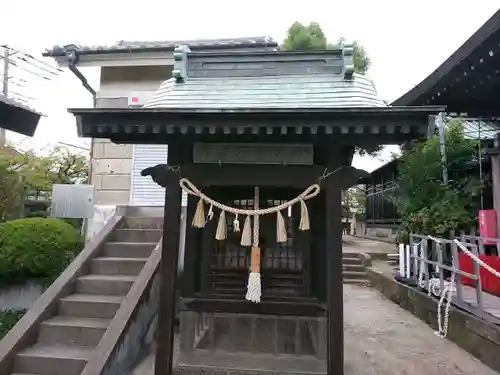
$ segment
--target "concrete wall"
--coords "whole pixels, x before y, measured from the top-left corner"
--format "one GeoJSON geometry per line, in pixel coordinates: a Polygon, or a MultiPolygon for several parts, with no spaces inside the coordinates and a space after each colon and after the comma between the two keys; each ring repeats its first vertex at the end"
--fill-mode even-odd
{"type": "Polygon", "coordinates": [[[44,287],[40,284],[35,282],[28,281],[23,285],[18,285],[7,287],[0,289],[0,311],[11,309],[29,309],[36,301],[40,297],[44,291],[44,287]]]}
{"type": "MultiPolygon", "coordinates": [[[[117,145],[106,139],[94,139],[92,145],[93,154],[91,183],[95,185],[95,205],[111,205],[128,204],[130,197],[133,145],[117,145]]],[[[102,67],[100,88],[96,105],[101,108],[128,108],[128,96],[133,92],[144,92],[151,95],[158,89],[161,82],[171,77],[172,66],[124,66],[120,67],[102,67]]]]}

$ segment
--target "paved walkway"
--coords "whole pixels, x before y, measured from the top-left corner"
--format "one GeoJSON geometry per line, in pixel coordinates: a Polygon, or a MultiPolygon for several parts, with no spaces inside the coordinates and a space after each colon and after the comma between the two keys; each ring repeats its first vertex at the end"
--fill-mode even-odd
{"type": "Polygon", "coordinates": [[[371,254],[378,253],[394,253],[398,252],[395,244],[352,236],[348,235],[343,235],[343,253],[367,253],[371,254]]]}
{"type": "MultiPolygon", "coordinates": [[[[345,375],[499,375],[472,356],[448,340],[437,337],[432,329],[417,318],[385,298],[375,289],[350,285],[344,285],[345,351],[345,375]]],[[[153,375],[153,366],[154,356],[150,355],[135,371],[133,375],[153,375]]]]}
{"type": "Polygon", "coordinates": [[[382,296],[377,290],[349,285],[344,285],[345,331],[345,375],[479,375],[498,375],[498,373],[490,369],[472,356],[448,340],[437,337],[432,329],[420,320],[382,296]]]}

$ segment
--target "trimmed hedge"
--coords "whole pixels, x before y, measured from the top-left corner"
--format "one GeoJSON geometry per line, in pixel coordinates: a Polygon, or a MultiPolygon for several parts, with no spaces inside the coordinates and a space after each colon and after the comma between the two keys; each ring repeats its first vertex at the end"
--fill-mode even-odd
{"type": "Polygon", "coordinates": [[[7,334],[22,317],[26,312],[28,310],[22,309],[9,309],[4,311],[0,311],[0,341],[7,334]]]}
{"type": "Polygon", "coordinates": [[[79,252],[83,247],[83,242],[80,233],[70,224],[62,220],[51,218],[26,218],[6,222],[0,225],[0,284],[11,284],[23,282],[29,279],[41,279],[50,284],[60,274],[79,252]]]}

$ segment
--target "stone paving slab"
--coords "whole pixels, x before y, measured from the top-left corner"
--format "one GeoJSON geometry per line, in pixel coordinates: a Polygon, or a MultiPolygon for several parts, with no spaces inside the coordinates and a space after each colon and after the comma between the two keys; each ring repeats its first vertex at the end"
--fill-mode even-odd
{"type": "MultiPolygon", "coordinates": [[[[417,318],[384,297],[376,290],[371,288],[352,285],[344,285],[345,365],[345,375],[499,375],[468,353],[460,348],[451,341],[437,337],[434,333],[433,329],[417,318]]],[[[136,375],[153,375],[154,355],[152,354],[132,373],[136,375]]]]}
{"type": "Polygon", "coordinates": [[[363,238],[347,235],[343,235],[343,253],[357,253],[382,254],[395,253],[398,251],[395,244],[379,241],[363,238]]]}
{"type": "Polygon", "coordinates": [[[494,375],[498,374],[449,340],[442,339],[435,335],[433,329],[417,318],[382,296],[377,290],[370,288],[364,288],[351,285],[344,285],[345,345],[345,375],[494,375]]]}

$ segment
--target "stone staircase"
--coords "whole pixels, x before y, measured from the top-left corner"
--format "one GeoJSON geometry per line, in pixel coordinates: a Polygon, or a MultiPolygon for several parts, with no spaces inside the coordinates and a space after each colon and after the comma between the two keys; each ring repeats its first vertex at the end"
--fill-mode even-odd
{"type": "Polygon", "coordinates": [[[125,217],[119,226],[115,228],[95,257],[91,259],[88,269],[80,273],[74,282],[70,293],[59,299],[57,309],[52,316],[38,324],[38,336],[34,344],[17,353],[14,358],[12,375],[79,375],[97,346],[120,305],[162,236],[162,218],[138,217],[125,217]]]}
{"type": "Polygon", "coordinates": [[[342,257],[343,267],[343,284],[353,284],[363,286],[368,286],[369,282],[368,278],[363,261],[359,254],[353,253],[343,253],[342,257]]]}
{"type": "Polygon", "coordinates": [[[391,254],[387,254],[387,257],[389,265],[391,265],[393,269],[399,269],[399,253],[389,253],[391,254]]]}

